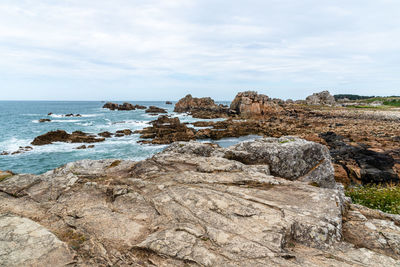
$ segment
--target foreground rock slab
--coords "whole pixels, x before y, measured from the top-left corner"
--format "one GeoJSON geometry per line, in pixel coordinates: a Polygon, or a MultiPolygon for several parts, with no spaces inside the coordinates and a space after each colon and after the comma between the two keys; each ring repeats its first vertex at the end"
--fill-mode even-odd
{"type": "Polygon", "coordinates": [[[65,243],[59,240],[55,235],[39,224],[29,219],[13,215],[2,214],[0,217],[0,266],[64,266],[74,262],[74,255],[65,243]]]}
{"type": "MultiPolygon", "coordinates": [[[[212,144],[193,142],[182,142],[174,143],[162,152],[146,160],[138,162],[108,159],[96,161],[85,160],[71,163],[41,175],[20,174],[9,177],[0,182],[0,215],[17,217],[14,228],[23,226],[26,221],[44,228],[45,235],[50,232],[56,237],[54,242],[41,242],[48,250],[42,249],[41,257],[43,266],[52,255],[54,247],[63,248],[67,258],[55,266],[66,266],[69,261],[69,251],[75,251],[74,266],[400,266],[399,253],[400,244],[395,242],[400,236],[400,229],[391,226],[400,222],[400,216],[368,215],[369,209],[361,210],[350,204],[343,194],[342,187],[334,184],[333,175],[328,165],[324,171],[318,171],[322,159],[329,161],[329,155],[322,146],[291,137],[278,139],[260,140],[224,149],[212,144]],[[290,158],[275,156],[295,148],[302,152],[303,157],[308,157],[307,149],[318,155],[311,160],[301,158],[303,163],[291,165],[292,171],[283,170],[290,158]],[[374,224],[377,230],[372,227],[363,235],[375,242],[361,242],[354,227],[361,223],[367,225],[374,224]],[[236,153],[249,156],[254,162],[244,162],[228,156],[236,153]],[[388,242],[377,241],[378,230],[388,236],[388,242]],[[277,166],[282,166],[284,178],[275,176],[277,166]],[[268,150],[272,160],[262,161],[267,155],[268,150]],[[364,215],[362,222],[356,212],[364,215]],[[329,183],[313,184],[323,180],[329,183]]],[[[16,249],[12,257],[7,254],[2,255],[4,261],[19,262],[26,257],[24,250],[16,249]]],[[[5,235],[4,242],[14,242],[13,235],[5,235]]],[[[14,247],[24,247],[24,241],[16,241],[14,247]]]]}

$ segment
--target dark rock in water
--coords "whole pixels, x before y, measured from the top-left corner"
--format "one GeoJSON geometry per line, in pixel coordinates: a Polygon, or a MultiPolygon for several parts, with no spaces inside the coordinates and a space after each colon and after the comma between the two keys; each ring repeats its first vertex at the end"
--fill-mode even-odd
{"type": "Polygon", "coordinates": [[[51,112],[46,115],[50,116],[54,114],[53,113],[51,112]]]}
{"type": "Polygon", "coordinates": [[[125,101],[122,105],[116,104],[118,103],[107,102],[104,106],[103,104],[103,108],[106,108],[112,110],[117,110],[126,111],[138,109],[144,109],[147,107],[139,105],[134,105],[130,103],[126,102],[125,101]]]}
{"type": "Polygon", "coordinates": [[[144,112],[154,114],[164,113],[168,113],[167,110],[154,106],[151,106],[144,112]]]}
{"type": "Polygon", "coordinates": [[[83,117],[79,114],[75,114],[69,113],[71,114],[66,114],[65,117],[83,117]]]}
{"type": "Polygon", "coordinates": [[[47,133],[37,137],[30,143],[33,145],[39,145],[37,146],[43,145],[50,144],[54,142],[58,142],[79,143],[88,143],[101,142],[105,140],[105,138],[97,138],[93,135],[90,135],[81,131],[76,131],[69,135],[66,131],[62,130],[57,130],[55,131],[51,131],[47,133]]]}
{"type": "Polygon", "coordinates": [[[120,130],[116,131],[116,134],[131,135],[132,133],[133,132],[129,129],[123,129],[125,130],[120,130]]]}
{"type": "Polygon", "coordinates": [[[172,105],[172,102],[170,101],[166,101],[165,104],[170,105],[172,105]]]}
{"type": "Polygon", "coordinates": [[[96,146],[94,145],[88,145],[87,148],[94,148],[96,146]]]}
{"type": "Polygon", "coordinates": [[[190,113],[193,117],[198,118],[214,118],[227,117],[229,109],[223,105],[217,105],[214,100],[209,97],[199,98],[194,98],[189,94],[182,98],[176,103],[174,108],[174,112],[183,113],[190,113]]]}
{"type": "Polygon", "coordinates": [[[49,122],[52,120],[48,119],[40,119],[39,122],[41,123],[45,122],[49,122]]]}
{"type": "Polygon", "coordinates": [[[113,134],[107,131],[103,132],[102,132],[97,135],[107,138],[111,137],[113,134]]]}
{"type": "Polygon", "coordinates": [[[141,143],[164,144],[169,144],[176,141],[187,141],[195,139],[195,130],[186,126],[186,125],[180,122],[179,118],[170,118],[166,115],[158,116],[158,119],[151,122],[152,127],[148,127],[134,132],[139,133],[142,135],[140,137],[144,139],[154,139],[150,141],[144,140],[138,141],[141,143]]]}
{"type": "Polygon", "coordinates": [[[372,183],[376,184],[383,183],[399,183],[399,177],[395,172],[393,168],[395,164],[395,161],[391,155],[374,151],[362,146],[355,146],[344,143],[344,137],[332,132],[320,133],[320,137],[324,139],[330,148],[330,153],[335,163],[340,165],[345,169],[352,181],[357,183],[368,184],[372,183]]]}
{"type": "Polygon", "coordinates": [[[147,107],[142,105],[138,105],[138,104],[134,106],[136,109],[147,109],[147,107]]]}
{"type": "Polygon", "coordinates": [[[86,145],[82,145],[75,148],[76,149],[86,149],[87,148],[86,145]]]}
{"type": "Polygon", "coordinates": [[[5,151],[4,150],[1,154],[0,152],[0,155],[9,155],[9,152],[5,151]]]}
{"type": "Polygon", "coordinates": [[[126,135],[122,133],[121,133],[117,133],[113,136],[118,137],[122,137],[126,135]]]}
{"type": "Polygon", "coordinates": [[[275,114],[278,112],[282,111],[282,107],[283,101],[279,99],[271,99],[267,96],[262,94],[258,94],[257,92],[253,91],[244,91],[246,92],[241,92],[237,94],[235,98],[232,102],[230,106],[231,112],[232,110],[236,114],[244,116],[259,116],[275,114]]]}

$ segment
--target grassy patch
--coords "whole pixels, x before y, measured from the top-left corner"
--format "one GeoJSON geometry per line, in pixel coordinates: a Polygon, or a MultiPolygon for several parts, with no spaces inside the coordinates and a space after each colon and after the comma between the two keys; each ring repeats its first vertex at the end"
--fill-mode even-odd
{"type": "Polygon", "coordinates": [[[369,208],[376,209],[389,213],[396,214],[400,214],[400,185],[389,185],[385,186],[377,185],[367,185],[369,186],[348,187],[346,190],[346,196],[351,197],[353,203],[359,204],[365,206],[369,208]]]}

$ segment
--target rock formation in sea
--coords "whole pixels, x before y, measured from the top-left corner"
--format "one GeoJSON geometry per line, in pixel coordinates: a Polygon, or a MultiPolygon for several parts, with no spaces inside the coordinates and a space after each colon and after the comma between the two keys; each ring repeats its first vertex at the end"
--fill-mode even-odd
{"type": "Polygon", "coordinates": [[[144,128],[145,129],[135,131],[135,133],[139,133],[141,138],[146,140],[140,140],[139,143],[164,144],[169,144],[173,142],[180,141],[185,141],[194,140],[196,131],[192,128],[187,127],[186,125],[180,122],[179,117],[171,118],[165,115],[161,115],[155,120],[150,122],[152,126],[144,128]],[[153,140],[147,140],[151,138],[153,140]]]}
{"type": "Polygon", "coordinates": [[[188,94],[183,98],[178,101],[175,105],[174,112],[183,113],[187,113],[191,114],[194,118],[203,118],[208,119],[212,118],[227,117],[229,112],[229,108],[221,104],[217,105],[214,100],[209,97],[205,97],[201,98],[192,97],[192,95],[188,94]]]}
{"type": "Polygon", "coordinates": [[[141,105],[134,105],[130,103],[126,102],[121,105],[116,103],[108,102],[103,105],[103,108],[106,108],[112,110],[129,110],[142,109],[146,109],[146,107],[141,105]]]}
{"type": "Polygon", "coordinates": [[[258,94],[257,92],[253,91],[246,91],[238,93],[230,105],[230,109],[236,112],[236,114],[244,116],[259,116],[275,114],[278,112],[282,111],[282,107],[279,104],[285,103],[279,99],[271,99],[267,96],[262,94],[258,94]]]}
{"type": "Polygon", "coordinates": [[[321,92],[312,94],[306,98],[305,103],[308,105],[329,105],[331,106],[336,104],[335,98],[328,92],[330,91],[323,91],[321,92]]]}
{"type": "Polygon", "coordinates": [[[144,111],[147,113],[148,113],[156,115],[162,113],[167,113],[169,112],[165,109],[154,106],[151,106],[144,111]]]}
{"type": "Polygon", "coordinates": [[[212,144],[193,142],[177,142],[153,157],[139,162],[109,159],[96,161],[84,160],[72,163],[40,175],[21,174],[8,176],[0,182],[0,249],[0,262],[6,266],[400,266],[400,216],[388,214],[353,204],[343,195],[343,188],[335,183],[327,147],[294,137],[283,137],[278,139],[270,138],[240,144],[224,149],[212,144]]]}
{"type": "Polygon", "coordinates": [[[75,131],[70,134],[63,130],[57,130],[55,131],[51,131],[42,135],[36,137],[31,143],[33,145],[39,146],[44,145],[51,144],[54,142],[58,142],[79,143],[90,143],[101,142],[105,140],[105,138],[98,138],[94,135],[88,134],[81,131],[75,131]]]}

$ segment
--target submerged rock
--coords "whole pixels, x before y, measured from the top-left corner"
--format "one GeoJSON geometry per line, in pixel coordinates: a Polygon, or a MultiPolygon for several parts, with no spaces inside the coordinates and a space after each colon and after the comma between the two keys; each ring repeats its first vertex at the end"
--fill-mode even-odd
{"type": "Polygon", "coordinates": [[[48,122],[52,121],[49,119],[39,119],[40,124],[41,123],[48,122]]]}
{"type": "MultiPolygon", "coordinates": [[[[290,142],[281,142],[292,138],[264,140],[251,142],[224,149],[215,145],[195,142],[175,143],[162,152],[146,160],[137,162],[108,159],[97,161],[84,160],[72,163],[41,175],[15,175],[0,182],[0,221],[3,235],[0,239],[1,251],[9,252],[0,255],[1,262],[14,265],[63,266],[70,265],[73,257],[76,266],[139,266],[144,265],[171,266],[400,266],[399,256],[400,216],[384,214],[349,204],[340,186],[332,188],[320,187],[302,181],[302,174],[320,158],[315,157],[310,161],[303,157],[304,164],[293,164],[291,172],[296,175],[284,179],[270,174],[276,172],[274,163],[285,167],[284,157],[279,157],[277,150],[288,156],[291,148],[296,155],[310,156],[307,151],[326,156],[326,149],[319,145],[297,139],[290,142]],[[250,164],[223,157],[229,152],[246,153],[257,161],[250,164]],[[269,152],[272,159],[278,154],[278,159],[267,163],[261,159],[269,152]]],[[[291,156],[287,160],[300,160],[291,156]]]]}
{"type": "Polygon", "coordinates": [[[170,105],[172,105],[172,102],[170,101],[166,101],[165,104],[170,105]]]}

